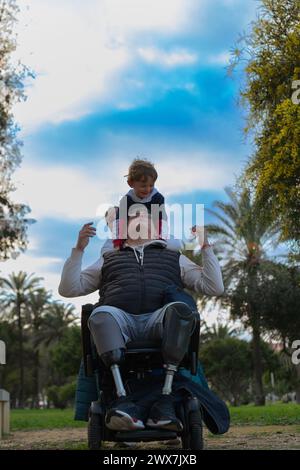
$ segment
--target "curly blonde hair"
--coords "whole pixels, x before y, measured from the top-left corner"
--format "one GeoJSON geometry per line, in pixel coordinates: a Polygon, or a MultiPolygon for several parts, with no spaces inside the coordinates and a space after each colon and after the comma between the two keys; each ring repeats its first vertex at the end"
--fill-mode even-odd
{"type": "Polygon", "coordinates": [[[155,182],[158,176],[158,175],[153,163],[147,160],[143,159],[135,158],[137,159],[134,159],[129,168],[127,177],[127,181],[142,181],[146,179],[146,181],[149,177],[153,179],[153,182],[155,182]]]}

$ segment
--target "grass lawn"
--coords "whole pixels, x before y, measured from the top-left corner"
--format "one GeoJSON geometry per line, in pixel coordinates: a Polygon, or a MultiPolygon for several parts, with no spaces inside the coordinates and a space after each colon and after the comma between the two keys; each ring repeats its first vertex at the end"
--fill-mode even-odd
{"type": "Polygon", "coordinates": [[[16,409],[11,411],[11,431],[26,430],[49,429],[65,428],[86,427],[87,423],[82,421],[74,421],[74,409],[68,409],[63,410],[57,409],[16,409]]]}
{"type": "Polygon", "coordinates": [[[261,407],[250,405],[235,407],[230,407],[231,421],[231,425],[277,425],[300,424],[300,405],[290,403],[286,404],[282,403],[275,403],[277,404],[272,404],[261,407]]]}
{"type": "MultiPolygon", "coordinates": [[[[285,404],[279,403],[277,404],[267,405],[263,407],[258,407],[251,405],[236,407],[230,407],[231,421],[231,425],[277,425],[300,424],[300,405],[292,404],[285,404]]],[[[23,430],[52,429],[63,428],[86,427],[87,423],[82,421],[73,421],[74,410],[70,409],[62,410],[56,409],[36,410],[27,409],[23,410],[11,410],[11,431],[23,430]]]]}
{"type": "MultiPolygon", "coordinates": [[[[231,426],[228,433],[221,435],[212,435],[205,427],[204,434],[205,448],[210,450],[245,449],[254,449],[269,450],[278,449],[287,450],[300,449],[300,405],[280,403],[263,407],[257,407],[250,405],[230,408],[231,420],[231,426]]],[[[78,450],[87,450],[87,422],[73,421],[74,409],[61,410],[57,409],[43,410],[36,410],[26,409],[24,410],[11,410],[11,433],[3,438],[0,442],[0,449],[38,449],[59,450],[63,449],[78,450]]],[[[138,443],[136,449],[164,449],[171,448],[162,443],[156,442],[152,443],[138,443]]],[[[117,444],[109,442],[103,442],[103,450],[124,448],[117,444]]]]}

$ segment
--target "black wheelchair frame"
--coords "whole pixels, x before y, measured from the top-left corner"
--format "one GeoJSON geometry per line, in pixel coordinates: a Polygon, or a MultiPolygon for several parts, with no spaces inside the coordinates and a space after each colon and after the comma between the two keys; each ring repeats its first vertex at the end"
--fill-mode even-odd
{"type": "MultiPolygon", "coordinates": [[[[105,367],[97,353],[91,337],[88,325],[88,320],[94,308],[94,304],[84,304],[81,310],[81,330],[84,370],[87,377],[95,376],[97,385],[98,400],[91,403],[89,412],[88,431],[88,447],[92,450],[100,449],[103,441],[122,442],[130,442],[169,441],[181,437],[183,449],[203,450],[202,418],[201,407],[196,396],[189,396],[176,406],[176,413],[183,425],[183,430],[179,432],[160,429],[149,429],[129,431],[113,431],[107,428],[104,421],[107,405],[107,397],[111,397],[114,386],[111,371],[105,367]]],[[[163,362],[159,342],[144,341],[127,343],[125,353],[125,362],[121,367],[122,377],[126,381],[126,374],[131,373],[137,378],[142,378],[144,374],[155,368],[163,368],[163,362]]],[[[200,325],[200,317],[199,317],[189,343],[188,351],[179,366],[190,370],[192,375],[197,374],[200,325]]]]}

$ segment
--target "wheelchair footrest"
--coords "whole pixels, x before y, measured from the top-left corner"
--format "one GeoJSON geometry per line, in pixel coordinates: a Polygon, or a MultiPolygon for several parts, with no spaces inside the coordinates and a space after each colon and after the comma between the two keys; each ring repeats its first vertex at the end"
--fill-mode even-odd
{"type": "Polygon", "coordinates": [[[144,441],[169,440],[176,439],[177,435],[176,431],[145,429],[147,430],[125,431],[116,432],[115,437],[114,435],[116,441],[124,441],[129,442],[144,441]]]}

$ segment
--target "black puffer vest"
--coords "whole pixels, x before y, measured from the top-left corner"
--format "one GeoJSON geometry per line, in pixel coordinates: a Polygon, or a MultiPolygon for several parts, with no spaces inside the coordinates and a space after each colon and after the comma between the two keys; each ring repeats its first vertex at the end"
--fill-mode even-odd
{"type": "Polygon", "coordinates": [[[104,253],[104,263],[102,269],[100,288],[99,291],[100,299],[97,305],[109,305],[117,307],[133,314],[139,314],[151,312],[163,306],[164,304],[164,291],[170,285],[175,285],[183,289],[183,285],[181,278],[179,259],[180,253],[175,251],[170,250],[159,244],[153,244],[145,247],[143,258],[136,249],[137,259],[134,250],[128,247],[119,251],[113,251],[104,253]]]}

